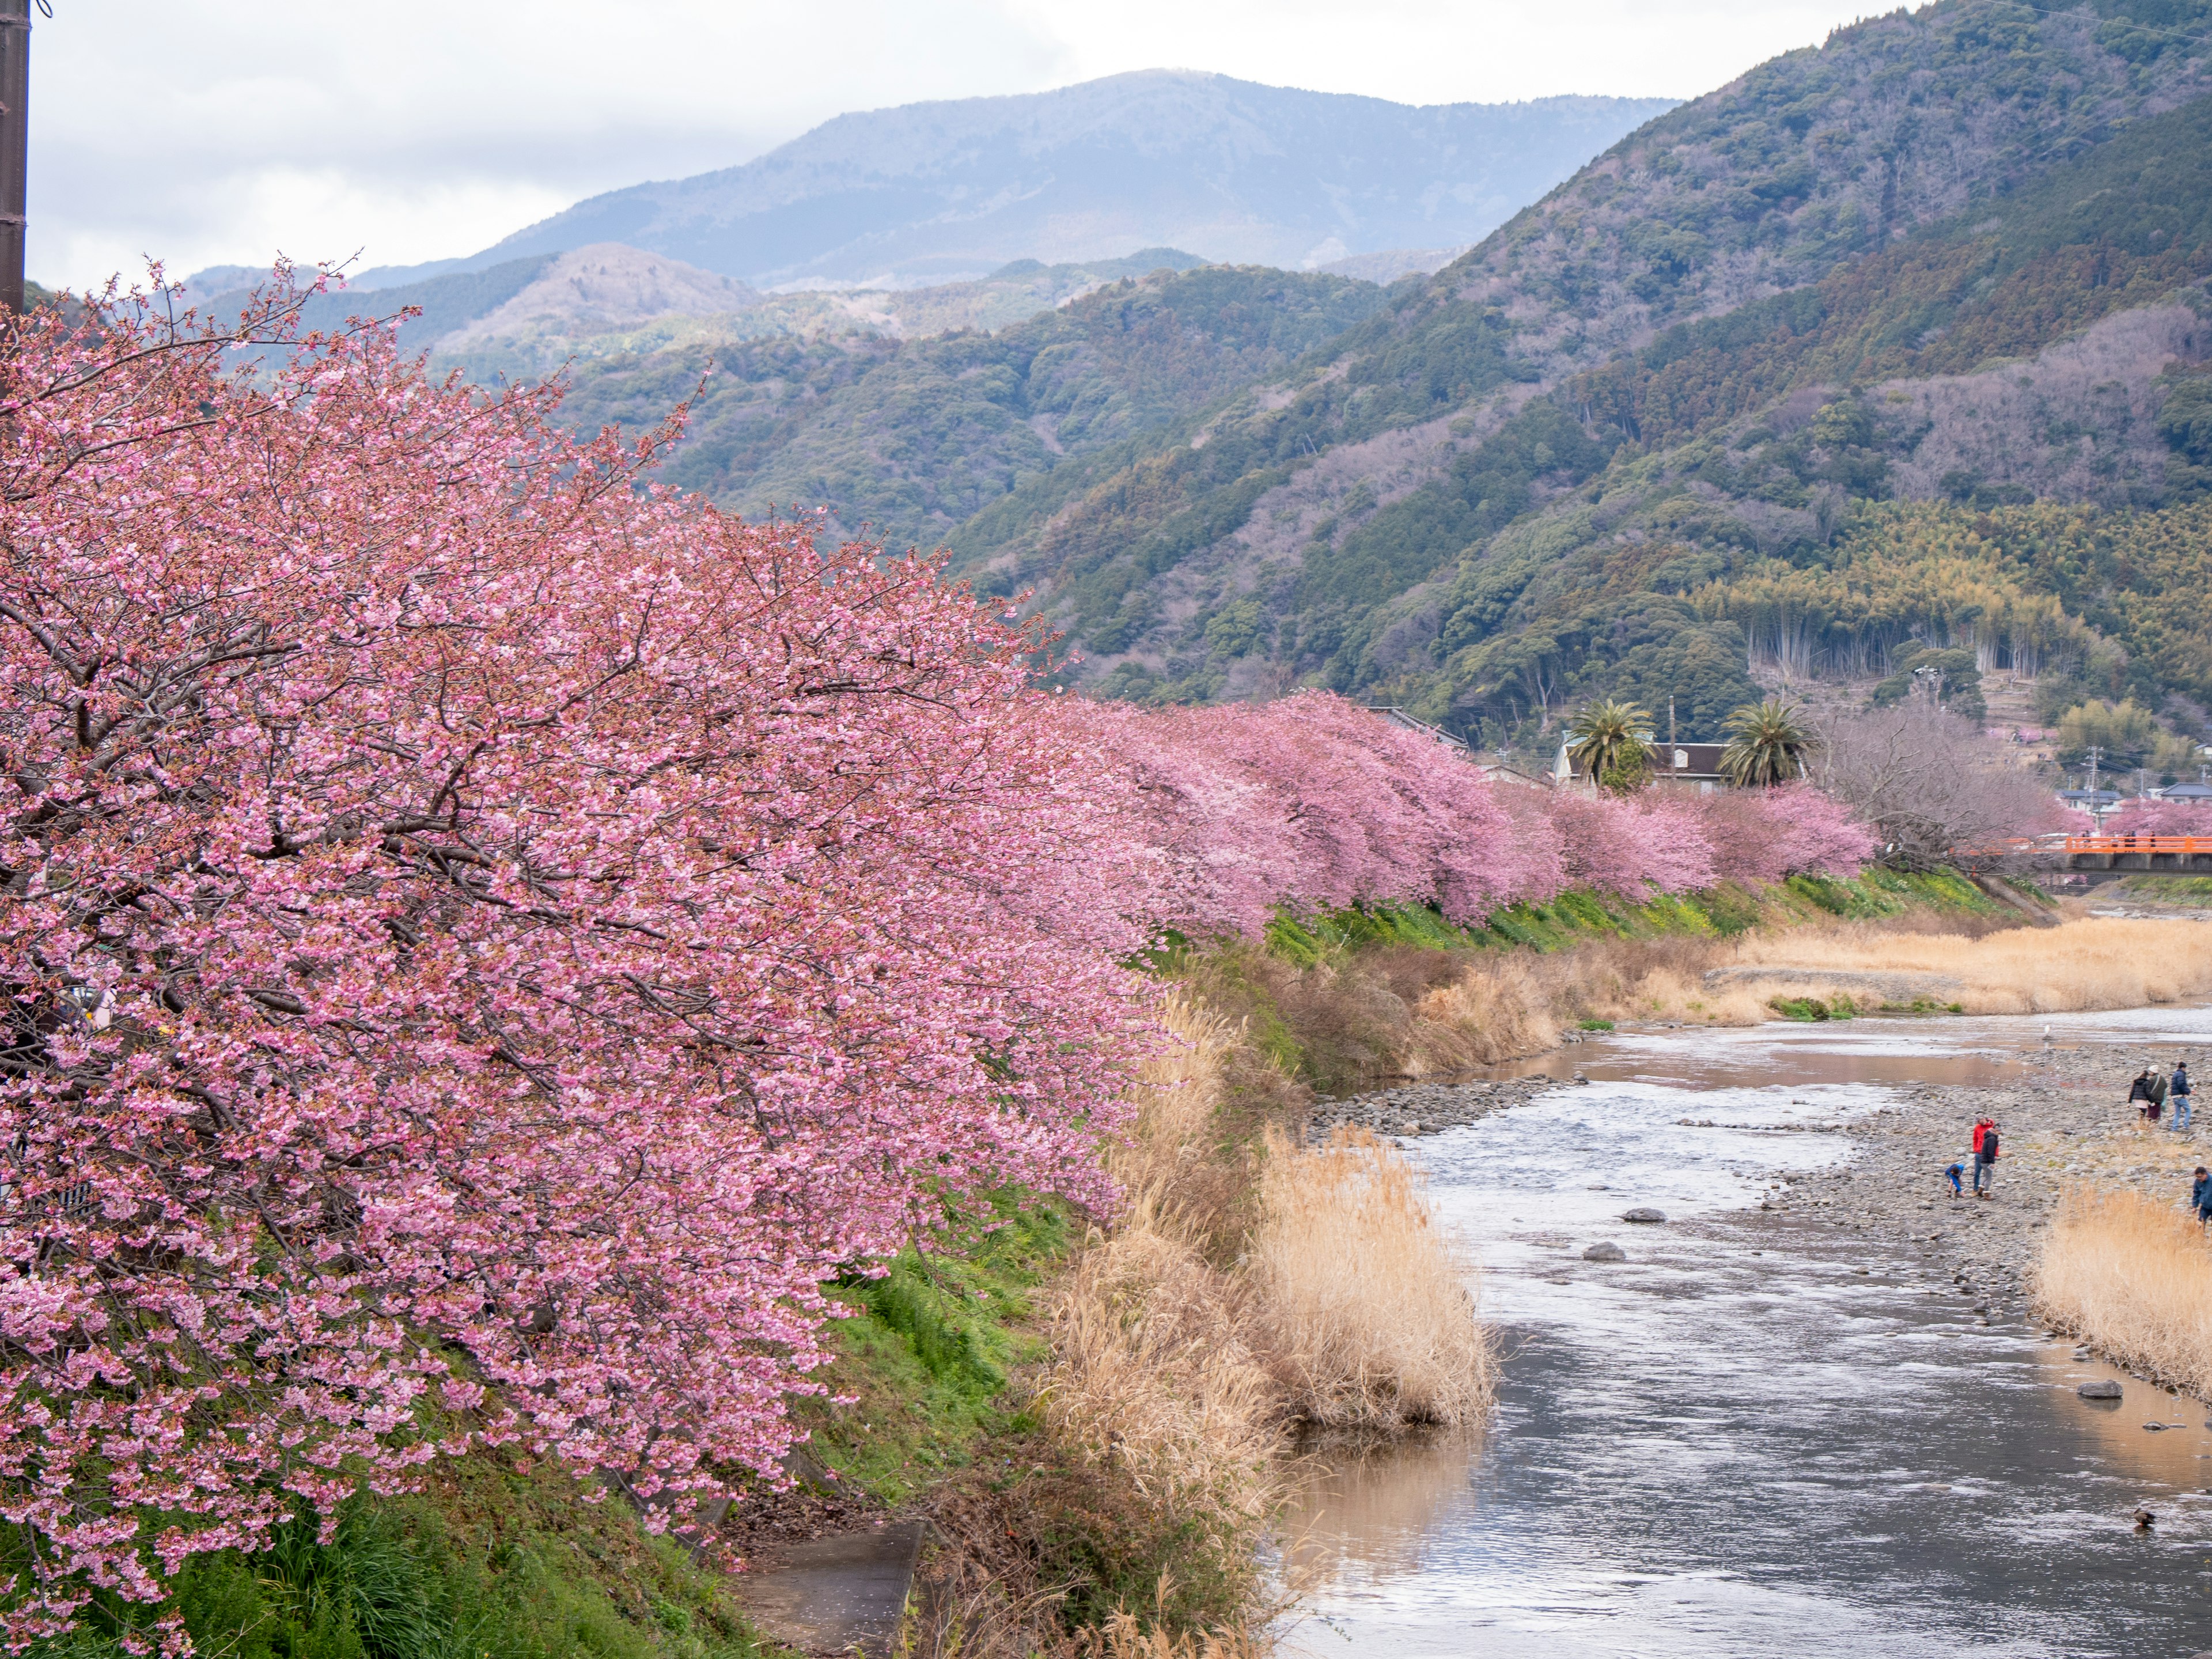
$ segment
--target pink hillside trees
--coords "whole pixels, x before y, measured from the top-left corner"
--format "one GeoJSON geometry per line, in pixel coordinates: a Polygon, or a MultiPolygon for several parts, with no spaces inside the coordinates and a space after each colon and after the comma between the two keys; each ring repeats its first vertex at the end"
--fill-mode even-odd
{"type": "Polygon", "coordinates": [[[772,1474],[792,1437],[781,1401],[819,1362],[820,1284],[842,1266],[884,1254],[976,1186],[1013,1181],[1103,1202],[1093,1140],[1114,1127],[1130,1036],[1128,851],[1085,793],[1085,758],[1022,684],[1030,640],[983,617],[927,563],[816,547],[805,526],[755,527],[635,487],[647,451],[561,438],[537,394],[477,395],[424,380],[380,333],[311,342],[262,389],[219,374],[221,351],[120,308],[82,326],[37,317],[0,365],[0,752],[13,801],[0,825],[0,962],[9,1024],[0,1139],[0,1511],[25,1540],[12,1641],[64,1628],[91,1584],[144,1600],[160,1593],[137,1525],[161,1512],[155,1559],[258,1540],[302,1498],[329,1511],[361,1468],[387,1486],[438,1454],[504,1437],[657,1490],[712,1490],[738,1468],[772,1474]]]}

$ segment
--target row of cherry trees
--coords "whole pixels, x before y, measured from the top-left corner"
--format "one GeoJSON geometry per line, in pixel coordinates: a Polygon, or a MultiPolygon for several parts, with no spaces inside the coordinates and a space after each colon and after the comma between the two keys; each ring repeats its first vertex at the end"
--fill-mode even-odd
{"type": "Polygon", "coordinates": [[[1796,872],[1852,874],[1873,852],[1875,838],[1836,802],[1806,785],[1696,796],[1650,790],[1628,797],[1492,784],[1456,750],[1328,693],[1303,692],[1266,704],[1149,711],[1078,702],[1059,711],[1101,750],[1109,799],[1133,820],[1129,837],[1155,857],[1153,917],[1194,933],[1255,932],[1280,904],[1319,909],[1363,902],[1434,904],[1451,921],[1474,922],[1504,903],[1547,899],[1572,886],[1633,897],[1708,889],[1720,880],[1774,881],[1796,872]]]}
{"type": "Polygon", "coordinates": [[[1121,967],[1162,925],[1199,934],[1256,927],[1278,903],[1435,902],[1456,920],[1578,882],[1630,893],[1850,865],[1865,841],[1819,796],[1591,802],[1488,787],[1462,760],[1326,695],[1256,708],[1145,713],[1042,696],[1025,678],[1038,641],[941,582],[932,562],[817,544],[810,523],[751,526],[640,483],[656,446],[562,436],[543,393],[434,384],[378,330],[295,341],[278,294],[222,339],[128,302],[31,321],[0,364],[0,975],[8,988],[0,1109],[0,1514],[10,1525],[9,1644],[67,1629],[96,1588],[142,1602],[192,1553],[258,1544],[304,1501],[325,1516],[362,1480],[391,1490],[436,1457],[503,1442],[674,1504],[747,1469],[772,1479],[793,1436],[784,1407],[822,1364],[823,1285],[1010,1181],[1109,1208],[1098,1159],[1146,1034],[1144,985],[1121,967]]]}

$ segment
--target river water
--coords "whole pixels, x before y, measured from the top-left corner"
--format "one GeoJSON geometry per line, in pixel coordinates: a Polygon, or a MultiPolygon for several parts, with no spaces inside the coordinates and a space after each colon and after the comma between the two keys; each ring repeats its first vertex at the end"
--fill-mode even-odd
{"type": "Polygon", "coordinates": [[[1284,1650],[1297,1656],[1660,1656],[2185,1655],[2212,1647],[2212,1434],[2204,1408],[2093,1361],[2033,1325],[1978,1317],[1951,1282],[1951,1264],[1903,1240],[1753,1213],[1781,1169],[1814,1170],[1852,1155],[1845,1133],[1774,1133],[1784,1124],[1841,1125],[1893,1102],[1899,1084],[1995,1080],[2018,1074],[2045,1039],[2063,1045],[2205,1039],[2212,1012],[2172,1009],[2047,1019],[1910,1021],[1637,1035],[1593,1042],[1540,1063],[1592,1079],[1415,1143],[1437,1212],[1468,1243],[1504,1357],[1498,1413],[1485,1434],[1439,1436],[1375,1455],[1321,1448],[1291,1527],[1287,1560],[1304,1597],[1284,1650]],[[2124,1382],[2118,1406],[2081,1401],[2076,1385],[2105,1376],[2124,1382]],[[1585,1262],[1582,1250],[1601,1239],[1622,1245],[1627,1262],[1585,1262]],[[1639,1204],[1666,1212],[1664,1227],[1621,1222],[1639,1204]],[[2148,1533],[2131,1523],[2139,1503],[2158,1516],[2148,1533]]]}

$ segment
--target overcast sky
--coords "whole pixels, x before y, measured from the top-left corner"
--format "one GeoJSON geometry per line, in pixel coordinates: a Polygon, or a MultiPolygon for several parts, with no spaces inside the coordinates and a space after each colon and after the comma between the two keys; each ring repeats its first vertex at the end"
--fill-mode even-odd
{"type": "Polygon", "coordinates": [[[625,9],[601,0],[443,0],[416,7],[332,2],[261,7],[226,0],[56,0],[33,34],[29,274],[45,283],[82,286],[157,256],[178,276],[210,264],[362,257],[368,265],[465,254],[599,190],[742,162],[839,112],[930,99],[1036,91],[1137,68],[1200,68],[1260,82],[1421,103],[1510,100],[1565,93],[1694,97],[1775,53],[1816,42],[1855,13],[1817,0],[1562,0],[1507,5],[1476,0],[643,0],[625,9]]]}

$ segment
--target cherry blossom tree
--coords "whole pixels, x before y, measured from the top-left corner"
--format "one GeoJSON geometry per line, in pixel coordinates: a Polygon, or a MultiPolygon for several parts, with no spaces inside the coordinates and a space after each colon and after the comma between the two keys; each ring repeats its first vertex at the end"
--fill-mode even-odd
{"type": "Polygon", "coordinates": [[[1649,787],[1631,796],[1588,795],[1562,789],[1551,799],[1549,817],[1561,840],[1563,862],[1570,884],[1634,899],[1644,897],[1649,889],[1674,894],[1711,887],[1716,879],[1714,850],[1693,799],[1649,787]]]}
{"type": "MultiPolygon", "coordinates": [[[[2193,802],[2138,799],[2128,800],[2106,817],[2100,833],[2110,835],[2146,835],[2168,836],[2212,836],[2212,807],[2193,802]]],[[[2093,833],[2087,814],[2079,814],[2079,833],[2093,833]]]]}
{"type": "Polygon", "coordinates": [[[361,1478],[389,1490],[437,1455],[506,1439],[667,1501],[775,1468],[794,1435],[784,1404],[822,1362],[823,1281],[885,1254],[982,1187],[1015,1180],[1101,1207],[1113,1201],[1093,1147],[1118,1125],[1139,993],[1118,963],[1143,940],[1128,902],[1144,868],[1090,787],[1095,758],[1024,683],[1035,638],[982,614],[928,562],[817,545],[811,523],[750,526],[640,484],[659,440],[572,441],[549,424],[547,394],[433,383],[375,328],[293,343],[282,292],[222,331],[112,293],[81,315],[29,319],[0,362],[0,765],[14,799],[0,824],[0,967],[9,1029],[0,1097],[0,1514],[18,1530],[10,1643],[64,1630],[94,1586],[145,1601],[192,1552],[258,1544],[304,1500],[325,1516],[361,1478]]]}
{"type": "Polygon", "coordinates": [[[1723,791],[1697,798],[1704,834],[1711,849],[1715,874],[1723,879],[1774,883],[1797,873],[1847,877],[1855,874],[1877,851],[1877,837],[1840,802],[1807,783],[1794,783],[1764,788],[1723,791]]]}

